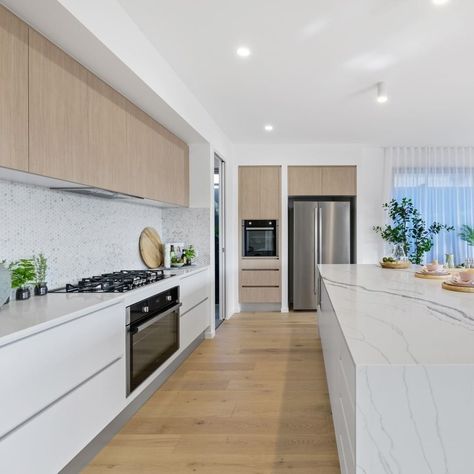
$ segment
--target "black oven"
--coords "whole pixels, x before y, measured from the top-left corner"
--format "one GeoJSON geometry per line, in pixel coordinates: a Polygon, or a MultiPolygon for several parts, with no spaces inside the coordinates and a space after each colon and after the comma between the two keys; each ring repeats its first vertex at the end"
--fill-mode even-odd
{"type": "Polygon", "coordinates": [[[277,257],[277,230],[278,224],[276,220],[244,220],[242,224],[243,240],[243,257],[277,257]]]}
{"type": "Polygon", "coordinates": [[[181,305],[179,301],[179,287],[174,287],[127,307],[126,349],[127,369],[127,396],[155,371],[173,354],[179,349],[179,309],[181,305]]]}

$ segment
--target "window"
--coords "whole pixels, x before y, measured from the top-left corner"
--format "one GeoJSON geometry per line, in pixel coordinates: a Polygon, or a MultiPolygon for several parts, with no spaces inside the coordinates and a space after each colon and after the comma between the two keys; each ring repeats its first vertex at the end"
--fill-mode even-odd
{"type": "Polygon", "coordinates": [[[406,197],[411,198],[428,224],[434,221],[453,226],[457,229],[453,232],[442,231],[435,239],[433,250],[426,256],[426,262],[435,259],[444,262],[446,253],[453,253],[456,263],[462,263],[468,257],[472,258],[474,249],[468,247],[466,243],[460,240],[458,233],[460,228],[464,223],[474,227],[474,150],[470,148],[456,148],[452,147],[434,148],[416,148],[389,148],[386,155],[391,164],[392,173],[393,197],[399,199],[406,197]]]}

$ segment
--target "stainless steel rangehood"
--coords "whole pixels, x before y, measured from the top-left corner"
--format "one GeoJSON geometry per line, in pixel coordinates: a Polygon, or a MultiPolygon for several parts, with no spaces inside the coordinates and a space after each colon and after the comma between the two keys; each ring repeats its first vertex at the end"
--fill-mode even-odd
{"type": "Polygon", "coordinates": [[[90,196],[102,198],[106,199],[123,200],[128,200],[132,199],[143,200],[143,198],[138,196],[130,195],[123,193],[116,192],[94,187],[82,186],[64,186],[60,187],[52,187],[49,189],[60,191],[90,196]]]}

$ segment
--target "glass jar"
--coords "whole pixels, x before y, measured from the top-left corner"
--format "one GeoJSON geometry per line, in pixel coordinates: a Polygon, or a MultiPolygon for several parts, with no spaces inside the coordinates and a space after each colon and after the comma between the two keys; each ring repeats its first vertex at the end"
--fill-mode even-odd
{"type": "Polygon", "coordinates": [[[405,262],[407,261],[407,257],[402,244],[396,244],[393,246],[392,253],[392,257],[395,261],[400,262],[405,262]]]}

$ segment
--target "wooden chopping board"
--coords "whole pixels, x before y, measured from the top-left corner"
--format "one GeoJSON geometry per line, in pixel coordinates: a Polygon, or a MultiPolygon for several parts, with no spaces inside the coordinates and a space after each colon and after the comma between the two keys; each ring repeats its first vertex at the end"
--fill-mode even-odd
{"type": "Polygon", "coordinates": [[[151,227],[145,227],[140,235],[139,244],[140,255],[143,261],[148,268],[156,268],[162,266],[163,262],[164,254],[163,244],[157,231],[151,227]]]}

